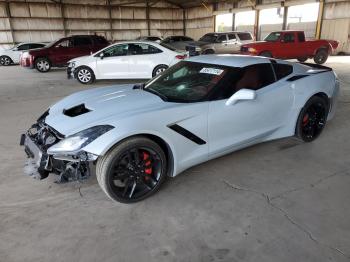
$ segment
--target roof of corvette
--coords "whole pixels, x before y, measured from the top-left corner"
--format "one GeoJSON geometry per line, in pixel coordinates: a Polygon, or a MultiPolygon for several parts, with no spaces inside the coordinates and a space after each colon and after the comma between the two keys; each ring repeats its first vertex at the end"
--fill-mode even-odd
{"type": "Polygon", "coordinates": [[[243,67],[254,64],[265,63],[270,63],[269,58],[253,56],[239,55],[221,54],[223,55],[207,55],[195,56],[188,59],[186,60],[188,61],[204,63],[222,65],[234,67],[243,67]]]}

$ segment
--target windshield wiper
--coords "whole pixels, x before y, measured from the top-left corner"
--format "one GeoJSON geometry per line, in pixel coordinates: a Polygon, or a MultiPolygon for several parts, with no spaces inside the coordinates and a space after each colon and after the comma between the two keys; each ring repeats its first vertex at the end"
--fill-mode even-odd
{"type": "Polygon", "coordinates": [[[147,92],[149,92],[160,97],[163,101],[168,101],[168,97],[155,90],[148,87],[149,88],[144,88],[144,87],[141,89],[147,92]]]}

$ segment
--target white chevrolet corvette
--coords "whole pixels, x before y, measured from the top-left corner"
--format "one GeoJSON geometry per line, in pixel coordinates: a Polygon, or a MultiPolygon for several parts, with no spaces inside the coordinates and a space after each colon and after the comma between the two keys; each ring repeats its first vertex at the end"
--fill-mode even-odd
{"type": "Polygon", "coordinates": [[[170,66],[186,58],[186,54],[177,51],[171,47],[166,45],[148,41],[134,41],[130,42],[120,42],[111,45],[89,56],[85,56],[73,59],[69,62],[67,70],[68,78],[76,78],[81,84],[91,84],[94,80],[107,79],[148,79],[153,77],[167,69],[170,66]]]}
{"type": "Polygon", "coordinates": [[[335,74],[330,68],[317,65],[293,63],[260,57],[224,55],[206,55],[192,58],[178,63],[145,84],[135,85],[124,85],[93,89],[72,94],[49,108],[21,138],[21,143],[37,168],[39,178],[44,178],[50,173],[58,174],[58,182],[63,182],[83,179],[89,177],[91,169],[95,170],[98,182],[103,190],[111,199],[126,203],[138,201],[147,197],[157,191],[166,177],[173,177],[192,166],[254,144],[284,137],[295,136],[307,142],[312,141],[320,135],[327,121],[333,117],[339,88],[339,83],[335,74]]]}

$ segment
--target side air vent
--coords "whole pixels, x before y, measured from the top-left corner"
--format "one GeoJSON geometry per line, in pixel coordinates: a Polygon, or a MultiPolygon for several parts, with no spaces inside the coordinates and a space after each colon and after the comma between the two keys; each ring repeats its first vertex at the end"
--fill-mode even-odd
{"type": "Polygon", "coordinates": [[[291,81],[289,82],[295,81],[302,78],[309,76],[307,75],[297,75],[293,76],[287,79],[286,81],[291,81]]]}
{"type": "Polygon", "coordinates": [[[63,110],[63,114],[70,117],[74,117],[90,112],[91,110],[85,107],[85,104],[82,104],[78,105],[69,109],[65,109],[63,110]]]}

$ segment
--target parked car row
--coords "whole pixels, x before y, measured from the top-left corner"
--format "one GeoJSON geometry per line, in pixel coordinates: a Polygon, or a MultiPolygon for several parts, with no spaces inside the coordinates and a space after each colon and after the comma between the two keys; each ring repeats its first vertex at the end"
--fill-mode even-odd
{"type": "Polygon", "coordinates": [[[22,67],[34,68],[41,72],[47,72],[53,67],[63,67],[68,65],[67,73],[69,78],[76,78],[80,83],[88,84],[100,79],[149,79],[161,73],[169,67],[190,55],[215,54],[240,54],[285,59],[297,58],[300,62],[304,62],[309,58],[313,58],[316,64],[324,64],[328,57],[338,46],[338,42],[330,40],[306,40],[303,31],[278,31],[270,33],[263,41],[255,42],[250,32],[237,32],[209,33],[204,35],[197,41],[185,36],[170,36],[164,39],[154,36],[143,37],[133,41],[118,42],[111,45],[104,37],[95,35],[78,35],[62,38],[47,45],[40,43],[23,43],[1,53],[0,61],[3,66],[19,62],[22,67]]]}

